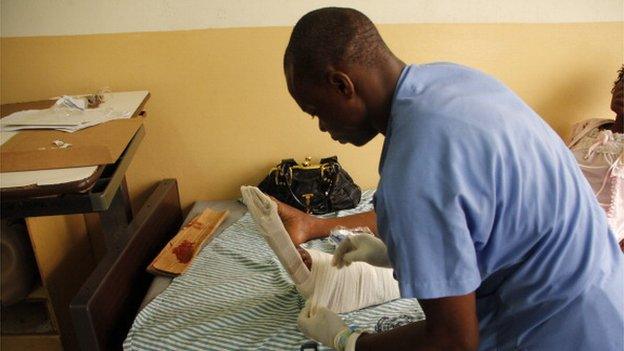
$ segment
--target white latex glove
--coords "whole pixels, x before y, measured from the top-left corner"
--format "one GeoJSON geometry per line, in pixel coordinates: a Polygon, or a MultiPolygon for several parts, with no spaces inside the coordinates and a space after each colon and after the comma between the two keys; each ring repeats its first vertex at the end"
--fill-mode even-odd
{"type": "Polygon", "coordinates": [[[309,303],[307,303],[298,316],[298,324],[299,328],[306,336],[319,342],[326,346],[336,348],[334,341],[337,335],[348,328],[339,315],[323,306],[318,306],[314,308],[311,308],[309,303]]]}
{"type": "Polygon", "coordinates": [[[368,263],[374,266],[388,268],[392,267],[388,257],[387,248],[383,241],[373,235],[364,234],[349,236],[343,240],[335,251],[331,264],[341,269],[344,265],[348,266],[353,262],[359,261],[368,263]]]}

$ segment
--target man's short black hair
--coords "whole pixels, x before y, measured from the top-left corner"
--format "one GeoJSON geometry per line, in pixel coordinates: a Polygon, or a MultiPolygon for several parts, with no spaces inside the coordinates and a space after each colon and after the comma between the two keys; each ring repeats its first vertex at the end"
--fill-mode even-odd
{"type": "Polygon", "coordinates": [[[348,8],[327,7],[315,10],[304,15],[297,23],[293,29],[284,57],[284,66],[292,65],[294,75],[299,79],[303,79],[310,82],[318,82],[322,81],[324,73],[323,69],[328,65],[348,64],[373,65],[378,62],[384,57],[391,54],[372,21],[359,11],[348,8]]]}

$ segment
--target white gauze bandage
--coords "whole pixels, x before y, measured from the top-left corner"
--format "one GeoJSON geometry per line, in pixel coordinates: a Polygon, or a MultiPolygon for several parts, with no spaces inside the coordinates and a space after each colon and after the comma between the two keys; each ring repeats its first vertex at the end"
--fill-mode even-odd
{"type": "Polygon", "coordinates": [[[312,272],[308,270],[296,249],[277,212],[277,204],[257,188],[250,186],[242,186],[241,191],[243,200],[255,221],[259,226],[265,239],[284,267],[300,292],[314,306],[324,306],[337,313],[348,312],[369,306],[383,303],[400,297],[397,281],[392,277],[392,269],[376,267],[364,262],[354,262],[350,266],[339,269],[331,265],[333,255],[313,249],[308,250],[312,260],[312,272]]]}
{"type": "Polygon", "coordinates": [[[380,304],[400,297],[398,283],[393,276],[393,269],[376,267],[364,262],[355,262],[346,267],[339,269],[331,264],[333,255],[318,250],[310,249],[308,251],[312,259],[312,273],[310,278],[314,283],[314,288],[310,303],[314,306],[324,306],[337,313],[349,312],[369,306],[380,304]]]}
{"type": "Polygon", "coordinates": [[[303,283],[309,281],[310,273],[296,249],[277,212],[277,204],[257,188],[250,186],[242,186],[241,189],[243,200],[255,222],[260,228],[265,240],[274,252],[301,293],[304,297],[309,298],[311,294],[310,286],[303,283]]]}

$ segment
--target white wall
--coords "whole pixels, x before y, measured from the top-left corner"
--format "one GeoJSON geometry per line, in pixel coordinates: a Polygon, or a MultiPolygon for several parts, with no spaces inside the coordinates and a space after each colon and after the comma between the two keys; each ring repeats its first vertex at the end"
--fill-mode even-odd
{"type": "Polygon", "coordinates": [[[406,0],[354,0],[348,1],[260,0],[18,0],[1,0],[0,36],[8,37],[70,35],[107,33],[183,30],[229,27],[285,26],[292,25],[307,11],[324,6],[340,6],[356,8],[366,14],[376,23],[552,23],[575,22],[611,22],[624,20],[624,0],[406,0]]]}

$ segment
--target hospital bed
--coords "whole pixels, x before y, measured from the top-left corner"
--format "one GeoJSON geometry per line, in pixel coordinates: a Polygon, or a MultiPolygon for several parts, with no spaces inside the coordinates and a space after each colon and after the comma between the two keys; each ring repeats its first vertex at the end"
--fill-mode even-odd
{"type": "MultiPolygon", "coordinates": [[[[143,225],[137,225],[132,238],[118,246],[119,257],[95,272],[100,274],[90,282],[97,286],[81,295],[85,306],[71,310],[83,331],[90,339],[81,338],[81,346],[98,345],[99,349],[123,348],[130,350],[299,350],[299,346],[309,340],[297,330],[296,319],[305,302],[273,253],[263,240],[245,207],[237,201],[202,201],[195,203],[186,220],[201,212],[207,207],[217,210],[227,209],[231,215],[195,259],[185,274],[174,279],[158,277],[152,281],[144,269],[160,249],[177,230],[171,228],[181,225],[179,204],[164,204],[166,189],[157,190],[150,199],[152,211],[141,213],[143,225]],[[105,302],[112,297],[115,301],[105,302]]],[[[415,299],[401,299],[342,315],[349,325],[373,330],[381,318],[408,317],[413,320],[423,319],[424,315],[415,299]]],[[[328,239],[307,243],[308,247],[330,252],[335,244],[328,239]]],[[[365,193],[365,201],[356,211],[368,210],[371,193],[365,193]]]]}

